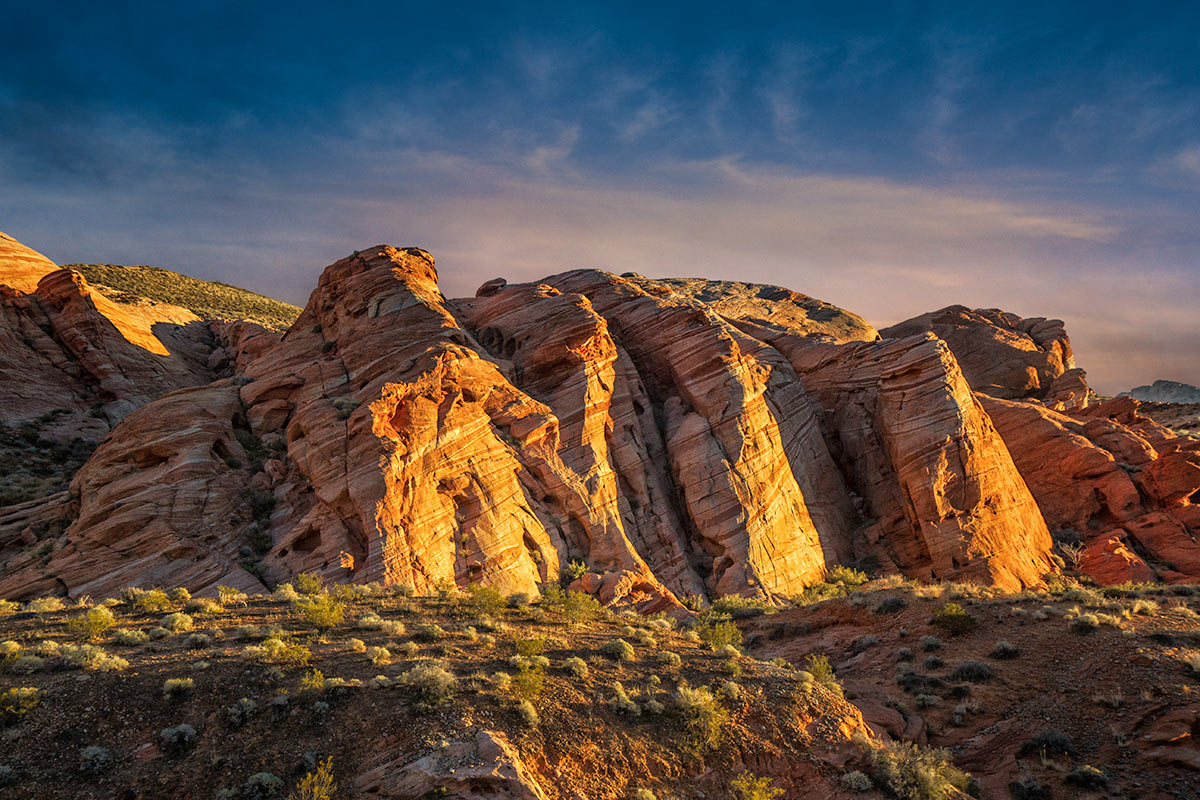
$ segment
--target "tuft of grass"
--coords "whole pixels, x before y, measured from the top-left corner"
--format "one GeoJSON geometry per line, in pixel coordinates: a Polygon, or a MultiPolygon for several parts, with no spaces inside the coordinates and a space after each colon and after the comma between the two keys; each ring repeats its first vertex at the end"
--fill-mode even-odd
{"type": "Polygon", "coordinates": [[[563,667],[566,672],[576,678],[582,679],[588,677],[589,669],[585,661],[579,657],[570,657],[563,662],[563,667]]]}
{"type": "Polygon", "coordinates": [[[99,647],[87,644],[65,646],[61,650],[61,657],[64,663],[68,668],[102,672],[119,671],[130,666],[127,660],[109,654],[99,647]]]}
{"type": "Polygon", "coordinates": [[[114,632],[113,642],[117,645],[127,647],[137,647],[145,644],[150,638],[148,634],[141,630],[119,629],[114,632]]]}
{"type": "Polygon", "coordinates": [[[424,711],[431,711],[447,703],[452,699],[457,682],[455,676],[438,662],[425,662],[417,665],[403,674],[401,678],[403,683],[417,690],[419,698],[418,708],[424,711]]]}
{"type": "Polygon", "coordinates": [[[1003,660],[1008,660],[1020,657],[1020,650],[1015,644],[1002,640],[997,642],[993,647],[990,654],[992,658],[1003,660]]]}

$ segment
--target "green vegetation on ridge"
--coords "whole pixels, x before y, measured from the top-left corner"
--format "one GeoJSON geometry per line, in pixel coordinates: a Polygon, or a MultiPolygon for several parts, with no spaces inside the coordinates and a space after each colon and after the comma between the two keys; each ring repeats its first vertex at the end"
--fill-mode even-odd
{"type": "Polygon", "coordinates": [[[219,282],[201,280],[158,267],[91,264],[72,264],[63,266],[82,274],[89,283],[110,290],[104,293],[116,302],[130,302],[132,295],[185,308],[205,319],[243,319],[278,329],[287,329],[294,321],[302,309],[283,302],[219,282]]]}

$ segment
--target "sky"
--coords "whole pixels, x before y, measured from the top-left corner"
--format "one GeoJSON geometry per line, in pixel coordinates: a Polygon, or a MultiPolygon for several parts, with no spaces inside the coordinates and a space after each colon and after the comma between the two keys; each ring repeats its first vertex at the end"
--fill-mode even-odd
{"type": "Polygon", "coordinates": [[[1109,394],[1160,378],[1200,383],[1200,4],[1190,3],[816,3],[360,3],[78,3],[67,1],[6,6],[0,33],[0,229],[57,261],[150,264],[231,283],[303,305],[325,264],[374,244],[420,246],[434,253],[445,294],[462,297],[493,276],[520,282],[576,267],[777,283],[850,309],[880,327],[954,303],[1063,319],[1093,388],[1109,394]]]}

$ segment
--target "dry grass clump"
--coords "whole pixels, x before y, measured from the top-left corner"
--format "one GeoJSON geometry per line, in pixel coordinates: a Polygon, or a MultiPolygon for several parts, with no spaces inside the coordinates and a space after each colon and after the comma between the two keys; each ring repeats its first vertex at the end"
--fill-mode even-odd
{"type": "Polygon", "coordinates": [[[431,661],[418,664],[403,674],[400,678],[404,684],[417,690],[419,698],[418,708],[427,712],[447,703],[452,699],[457,682],[455,676],[440,663],[431,661]]]}
{"type": "Polygon", "coordinates": [[[90,644],[66,645],[60,649],[62,662],[68,669],[83,669],[89,671],[107,672],[124,670],[130,665],[126,659],[109,654],[101,648],[90,644]]]}
{"type": "Polygon", "coordinates": [[[194,679],[190,678],[169,678],[164,681],[163,688],[163,698],[171,702],[178,702],[185,698],[194,688],[194,679]]]}
{"type": "Polygon", "coordinates": [[[247,646],[243,651],[243,656],[248,660],[258,663],[285,666],[303,666],[308,664],[312,654],[308,648],[300,644],[273,637],[263,640],[260,644],[247,646]]]}
{"type": "Polygon", "coordinates": [[[176,633],[191,631],[194,627],[194,621],[192,617],[186,613],[176,612],[164,616],[160,621],[159,626],[171,632],[176,633]]]}

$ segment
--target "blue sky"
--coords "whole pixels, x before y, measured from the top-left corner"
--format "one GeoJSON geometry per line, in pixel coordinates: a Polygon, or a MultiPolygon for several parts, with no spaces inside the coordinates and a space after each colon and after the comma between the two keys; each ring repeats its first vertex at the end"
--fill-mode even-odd
{"type": "Polygon", "coordinates": [[[207,3],[92,3],[27,4],[7,9],[0,35],[0,228],[60,262],[150,263],[304,302],[322,266],[351,251],[382,242],[426,247],[436,255],[446,294],[461,296],[494,275],[523,281],[574,266],[776,282],[855,310],[880,326],[954,302],[1066,319],[1082,366],[1098,390],[1112,392],[1161,377],[1200,384],[1200,35],[1200,4],[916,4],[846,4],[833,11],[814,4],[460,4],[446,11],[428,3],[207,3]]]}

